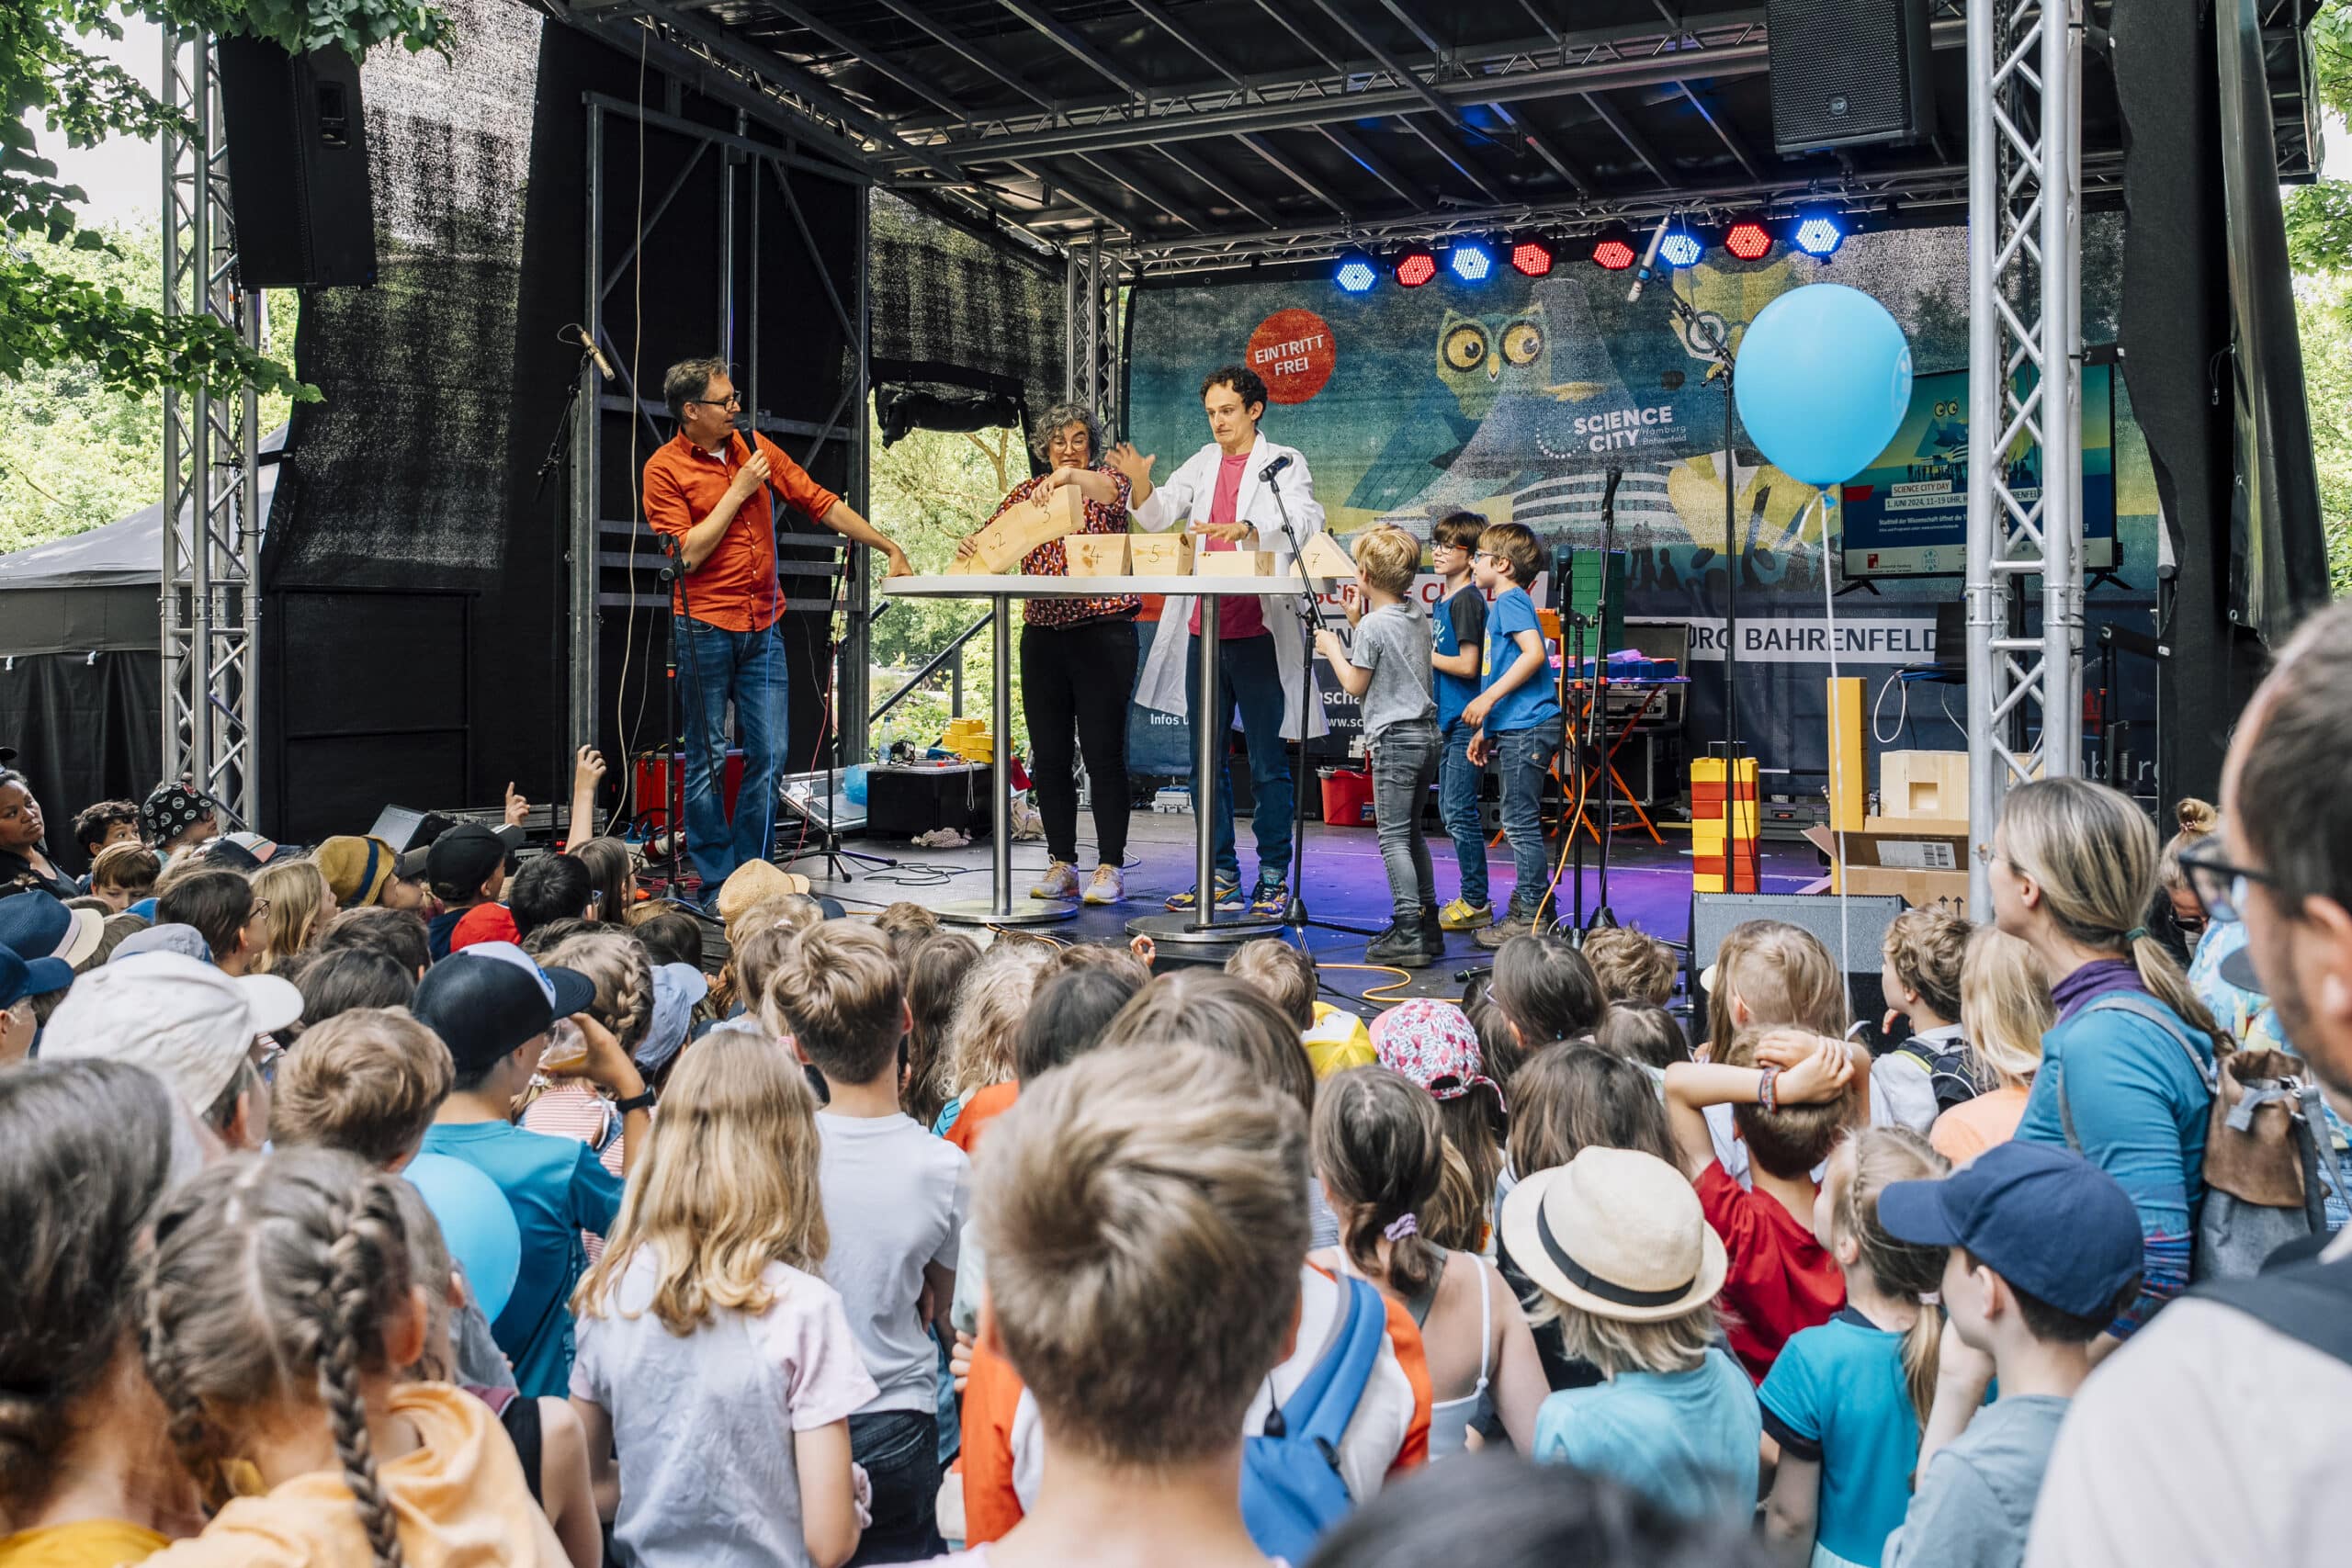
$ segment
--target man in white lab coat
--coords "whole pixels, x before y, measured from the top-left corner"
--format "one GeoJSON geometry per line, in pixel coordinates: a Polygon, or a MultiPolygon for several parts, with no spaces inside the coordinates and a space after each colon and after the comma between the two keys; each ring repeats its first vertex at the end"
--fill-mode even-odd
{"type": "MultiPolygon", "coordinates": [[[[1213,800],[1217,909],[1280,915],[1288,902],[1295,784],[1285,740],[1328,732],[1292,595],[1223,597],[1214,601],[1221,641],[1218,711],[1193,718],[1225,729],[1238,707],[1251,770],[1258,877],[1250,894],[1241,889],[1227,770],[1221,754],[1216,781],[1193,780],[1195,804],[1213,800]]],[[[1134,519],[1149,531],[1187,525],[1201,549],[1288,549],[1280,520],[1285,507],[1300,545],[1323,527],[1323,510],[1314,498],[1306,462],[1296,450],[1271,442],[1257,429],[1269,400],[1263,379],[1245,367],[1227,366],[1208,375],[1201,395],[1214,440],[1176,468],[1164,486],[1154,487],[1150,473],[1156,459],[1122,442],[1109,458],[1130,481],[1134,519]]],[[[1168,598],[1139,679],[1136,700],[1155,710],[1184,716],[1197,682],[1200,601],[1190,595],[1168,598]]],[[[1170,908],[1193,908],[1202,895],[1196,888],[1169,898],[1170,908]]]]}

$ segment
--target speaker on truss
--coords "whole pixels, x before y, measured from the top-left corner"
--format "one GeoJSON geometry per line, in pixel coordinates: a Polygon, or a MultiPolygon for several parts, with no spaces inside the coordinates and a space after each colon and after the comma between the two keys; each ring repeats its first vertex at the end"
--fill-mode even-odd
{"type": "Polygon", "coordinates": [[[1767,0],[1768,42],[1775,149],[1783,154],[1860,144],[1919,141],[1934,131],[1928,0],[1767,0]]]}
{"type": "Polygon", "coordinates": [[[235,218],[239,282],[246,288],[373,285],[377,276],[376,239],[358,62],[341,50],[326,47],[296,57],[274,43],[248,38],[222,38],[217,45],[232,205],[235,218]]]}

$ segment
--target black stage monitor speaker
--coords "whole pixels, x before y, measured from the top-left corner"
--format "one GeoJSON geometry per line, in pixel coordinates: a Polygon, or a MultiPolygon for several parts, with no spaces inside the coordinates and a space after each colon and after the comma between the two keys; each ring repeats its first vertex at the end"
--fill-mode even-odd
{"type": "MultiPolygon", "coordinates": [[[[1694,894],[1690,927],[1689,992],[1695,998],[1703,996],[1698,977],[1714,960],[1724,938],[1736,927],[1749,920],[1778,920],[1804,928],[1819,939],[1836,962],[1841,946],[1839,898],[1834,896],[1733,893],[1722,894],[1694,894]]],[[[1875,1022],[1883,1011],[1880,976],[1883,962],[1882,950],[1886,929],[1909,907],[1901,897],[1853,895],[1844,900],[1849,1000],[1857,1018],[1875,1022]]]]}
{"type": "Polygon", "coordinates": [[[240,281],[245,288],[372,285],[377,277],[376,241],[358,62],[339,49],[322,49],[296,57],[275,44],[252,39],[224,38],[219,41],[220,76],[240,281]]]}
{"type": "Polygon", "coordinates": [[[1775,148],[1783,154],[1858,144],[1920,141],[1934,130],[1934,99],[1929,74],[1929,0],[1768,0],[1767,20],[1775,148]]]}

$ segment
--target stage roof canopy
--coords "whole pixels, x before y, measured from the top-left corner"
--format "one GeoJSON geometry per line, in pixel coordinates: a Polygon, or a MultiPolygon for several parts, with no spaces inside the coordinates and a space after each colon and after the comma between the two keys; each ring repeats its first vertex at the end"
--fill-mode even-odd
{"type": "MultiPolygon", "coordinates": [[[[1350,243],[1381,244],[1530,224],[1574,233],[1675,209],[1724,213],[1815,197],[1915,220],[1961,221],[1965,203],[1964,19],[1962,0],[1931,0],[1936,130],[1915,144],[1797,154],[1774,152],[1765,7],[1717,0],[569,0],[558,12],[636,52],[650,28],[655,64],[799,122],[804,146],[849,162],[910,197],[1061,249],[1102,236],[1107,251],[1147,273],[1326,257],[1350,243]]],[[[2303,27],[2317,0],[2257,0],[2266,31],[2280,175],[2293,181],[2314,173],[2318,116],[2303,27]]],[[[2086,199],[2113,200],[2120,183],[2120,131],[2109,73],[2093,58],[2085,65],[2084,154],[2086,199]]]]}

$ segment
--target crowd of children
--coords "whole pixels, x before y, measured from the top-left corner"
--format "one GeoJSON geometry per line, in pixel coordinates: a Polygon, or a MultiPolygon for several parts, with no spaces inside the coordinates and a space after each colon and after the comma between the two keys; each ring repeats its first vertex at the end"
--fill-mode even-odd
{"type": "MultiPolygon", "coordinates": [[[[1986,1565],[2075,1562],[2127,1490],[2077,1433],[2076,1408],[2156,1408],[2139,1338],[2179,1359],[2177,1324],[2269,1300],[2192,1283],[2250,1273],[2237,1184],[2262,1152],[2226,1112],[2297,1100],[2246,1076],[2247,982],[2284,976],[2277,925],[2245,933],[2265,968],[2199,964],[2194,984],[2148,923],[2180,890],[2227,923],[2278,872],[2158,839],[2136,806],[2099,785],[2061,779],[2018,788],[1989,851],[1995,922],[1920,909],[1885,931],[1879,1052],[1858,1042],[1847,975],[1817,939],[1775,920],[1738,926],[1705,967],[1695,1029],[1677,1019],[1675,952],[1642,931],[1543,930],[1539,868],[1523,866],[1488,975],[1458,1003],[1420,998],[1363,1017],[1323,1003],[1313,955],[1277,940],[1166,974],[1122,948],[947,932],[916,905],[850,917],[752,862],[720,894],[725,931],[640,894],[625,844],[590,838],[508,875],[509,838],[457,827],[419,857],[356,839],[303,852],[220,837],[191,790],[82,814],[106,891],[80,892],[34,842],[13,841],[28,883],[0,906],[0,1568],[240,1564],[1129,1563],[1361,1568],[1409,1562],[1986,1565]]],[[[1493,750],[1521,773],[1558,739],[1558,715],[1497,680],[1453,711],[1429,695],[1430,640],[1404,600],[1410,560],[1374,536],[1359,544],[1358,637],[1324,649],[1363,695],[1385,798],[1493,750]]],[[[1442,559],[1502,589],[1487,615],[1440,617],[1508,677],[1526,660],[1522,540],[1452,521],[1442,559]]],[[[1408,956],[1484,899],[1437,908],[1417,827],[1383,835],[1396,899],[1386,950],[1408,956]]],[[[2294,960],[2320,976],[2264,1038],[2330,1040],[2347,1014],[2335,958],[2312,937],[2294,960]]],[[[2343,1269],[2316,1190],[2289,1255],[2330,1260],[2281,1281],[2324,1303],[2343,1269]]],[[[2335,1188],[2335,1124],[2310,1105],[2313,1182],[2335,1188]]],[[[2278,1325],[2326,1353],[2329,1315],[2302,1303],[2278,1325]]],[[[2352,924],[2316,880],[2310,919],[2352,924]]],[[[2244,1403],[2290,1396],[2215,1377],[2244,1403]]]]}

